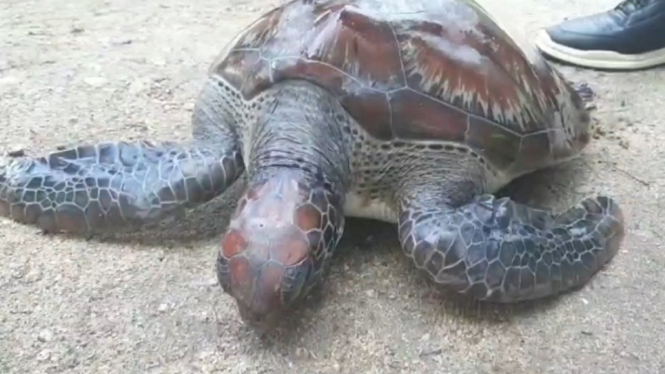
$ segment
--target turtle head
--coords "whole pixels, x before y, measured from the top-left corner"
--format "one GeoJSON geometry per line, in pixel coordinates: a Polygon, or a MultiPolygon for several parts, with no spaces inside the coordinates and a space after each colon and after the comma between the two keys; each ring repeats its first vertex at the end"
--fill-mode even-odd
{"type": "Polygon", "coordinates": [[[271,329],[289,307],[301,299],[321,278],[321,273],[341,233],[341,214],[336,214],[339,208],[332,196],[325,188],[313,185],[287,171],[256,183],[251,183],[241,199],[222,239],[217,264],[217,273],[220,284],[236,301],[243,321],[255,329],[263,331],[271,329]]]}

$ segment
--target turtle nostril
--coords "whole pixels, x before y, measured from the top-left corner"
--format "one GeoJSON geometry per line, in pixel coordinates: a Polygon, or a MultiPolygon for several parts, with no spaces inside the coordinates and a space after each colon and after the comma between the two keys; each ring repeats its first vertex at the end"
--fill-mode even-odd
{"type": "Polygon", "coordinates": [[[264,218],[256,217],[247,217],[245,223],[247,231],[248,230],[262,230],[266,228],[267,226],[266,221],[264,218]]]}

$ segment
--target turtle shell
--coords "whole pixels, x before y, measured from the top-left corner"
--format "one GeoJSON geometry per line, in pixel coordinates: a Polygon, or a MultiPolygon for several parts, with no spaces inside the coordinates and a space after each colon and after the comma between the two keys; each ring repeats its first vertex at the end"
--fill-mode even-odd
{"type": "Polygon", "coordinates": [[[572,155],[589,140],[584,127],[588,122],[579,97],[539,55],[530,60],[510,37],[476,3],[450,0],[294,0],[274,9],[254,22],[230,42],[211,68],[211,74],[219,75],[237,89],[247,101],[275,83],[289,79],[304,79],[324,87],[337,96],[343,106],[372,137],[382,141],[406,140],[461,142],[471,147],[500,169],[538,167],[554,160],[572,155]]]}

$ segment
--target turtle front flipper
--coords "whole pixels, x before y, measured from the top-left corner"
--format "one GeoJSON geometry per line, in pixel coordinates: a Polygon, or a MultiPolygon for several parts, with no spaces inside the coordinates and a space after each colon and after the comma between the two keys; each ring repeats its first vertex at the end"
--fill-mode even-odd
{"type": "Polygon", "coordinates": [[[244,169],[243,161],[235,145],[211,147],[206,147],[201,144],[184,145],[168,142],[158,143],[140,142],[110,142],[93,145],[81,145],[70,149],[52,153],[44,157],[12,159],[6,166],[0,168],[0,216],[9,217],[21,223],[36,225],[46,232],[69,232],[86,233],[130,225],[136,226],[175,215],[210,200],[221,193],[237,179],[244,169]]]}
{"type": "Polygon", "coordinates": [[[560,214],[534,209],[505,198],[498,199],[488,194],[456,209],[445,209],[406,204],[399,219],[399,237],[405,252],[434,282],[480,300],[506,303],[545,297],[583,286],[608,262],[616,255],[624,236],[624,218],[618,205],[610,198],[601,196],[587,199],[560,214]]]}

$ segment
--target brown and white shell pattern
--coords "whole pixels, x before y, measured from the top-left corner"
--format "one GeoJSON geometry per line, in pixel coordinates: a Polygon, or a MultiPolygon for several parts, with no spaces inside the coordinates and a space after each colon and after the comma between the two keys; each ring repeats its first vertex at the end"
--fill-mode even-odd
{"type": "Polygon", "coordinates": [[[219,75],[237,89],[245,100],[250,100],[274,83],[288,79],[305,79],[323,86],[335,94],[346,109],[369,134],[378,140],[431,141],[459,142],[469,145],[500,170],[515,172],[537,167],[575,154],[588,140],[585,125],[588,121],[578,96],[565,84],[559,74],[540,58],[530,61],[508,35],[476,3],[450,0],[295,0],[274,9],[249,26],[228,45],[211,68],[211,74],[219,75]]]}

